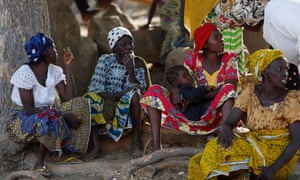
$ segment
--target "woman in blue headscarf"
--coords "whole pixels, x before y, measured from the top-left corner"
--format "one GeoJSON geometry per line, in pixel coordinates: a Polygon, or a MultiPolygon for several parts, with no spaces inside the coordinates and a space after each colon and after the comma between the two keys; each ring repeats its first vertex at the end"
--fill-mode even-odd
{"type": "Polygon", "coordinates": [[[89,137],[89,113],[88,102],[82,98],[73,98],[74,94],[74,87],[71,67],[74,57],[69,48],[63,49],[63,56],[64,68],[55,65],[58,57],[54,41],[42,33],[38,33],[26,42],[25,49],[28,59],[28,61],[16,70],[12,76],[10,81],[13,86],[11,97],[13,103],[13,107],[11,113],[11,117],[8,122],[8,133],[13,140],[17,142],[26,143],[36,140],[40,143],[39,147],[39,151],[34,168],[38,170],[47,171],[44,161],[46,150],[58,152],[58,156],[62,154],[63,150],[74,153],[84,153],[86,148],[89,137]],[[55,104],[58,95],[63,103],[59,105],[55,104]]]}

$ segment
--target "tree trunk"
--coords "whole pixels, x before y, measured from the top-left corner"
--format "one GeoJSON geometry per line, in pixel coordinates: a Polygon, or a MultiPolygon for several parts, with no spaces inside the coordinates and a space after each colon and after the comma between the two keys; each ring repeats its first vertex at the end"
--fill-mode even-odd
{"type": "Polygon", "coordinates": [[[27,39],[32,36],[37,32],[43,32],[49,35],[50,30],[49,21],[48,8],[46,0],[0,0],[0,155],[0,173],[5,169],[14,167],[16,163],[9,164],[8,157],[10,155],[17,154],[18,150],[20,150],[20,146],[16,145],[11,145],[9,141],[6,139],[5,132],[5,123],[11,104],[10,95],[11,91],[10,78],[14,71],[21,65],[27,61],[27,59],[24,48],[24,45],[27,39]]]}

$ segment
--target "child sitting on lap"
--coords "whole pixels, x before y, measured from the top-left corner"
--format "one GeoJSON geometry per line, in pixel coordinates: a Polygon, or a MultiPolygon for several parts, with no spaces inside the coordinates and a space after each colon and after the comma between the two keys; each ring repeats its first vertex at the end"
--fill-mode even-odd
{"type": "Polygon", "coordinates": [[[169,86],[177,87],[179,89],[179,93],[180,101],[177,103],[173,102],[177,109],[181,111],[189,120],[200,120],[202,115],[204,114],[209,105],[211,101],[209,100],[204,100],[205,96],[210,90],[214,89],[213,87],[209,86],[201,86],[195,87],[194,85],[194,81],[192,77],[187,70],[183,65],[175,65],[175,66],[168,68],[165,74],[165,79],[169,86]]]}

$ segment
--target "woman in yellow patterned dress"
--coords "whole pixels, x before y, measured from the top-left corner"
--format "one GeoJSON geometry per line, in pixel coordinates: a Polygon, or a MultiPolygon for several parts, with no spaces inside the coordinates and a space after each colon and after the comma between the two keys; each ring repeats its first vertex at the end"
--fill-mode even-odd
{"type": "Polygon", "coordinates": [[[288,65],[282,51],[278,50],[263,49],[252,54],[249,58],[247,63],[249,71],[253,73],[257,84],[249,84],[247,87],[236,100],[233,110],[222,126],[219,137],[210,141],[206,146],[203,152],[193,156],[189,164],[189,180],[198,179],[226,179],[265,179],[269,180],[280,179],[286,179],[293,169],[297,161],[297,157],[296,153],[300,145],[300,114],[299,110],[300,104],[300,95],[299,91],[286,89],[288,65]],[[245,122],[250,131],[244,136],[239,136],[234,133],[234,128],[243,116],[247,117],[245,122]]]}

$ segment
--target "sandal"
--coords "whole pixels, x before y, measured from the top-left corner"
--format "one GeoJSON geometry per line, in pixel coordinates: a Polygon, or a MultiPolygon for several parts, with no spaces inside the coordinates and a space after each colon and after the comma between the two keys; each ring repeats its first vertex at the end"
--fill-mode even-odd
{"type": "Polygon", "coordinates": [[[83,161],[80,161],[77,157],[73,156],[64,155],[62,156],[53,155],[49,156],[49,158],[50,162],[61,163],[79,163],[83,161]]]}
{"type": "Polygon", "coordinates": [[[111,178],[111,180],[120,180],[121,178],[121,173],[118,171],[114,171],[114,174],[111,178]]]}
{"type": "Polygon", "coordinates": [[[40,173],[42,175],[47,177],[51,175],[51,174],[48,168],[44,165],[40,168],[37,168],[33,170],[36,171],[40,173]]]}
{"type": "Polygon", "coordinates": [[[76,157],[70,156],[72,157],[69,157],[65,159],[62,161],[60,162],[64,163],[68,163],[73,164],[81,163],[84,162],[76,157]]]}

